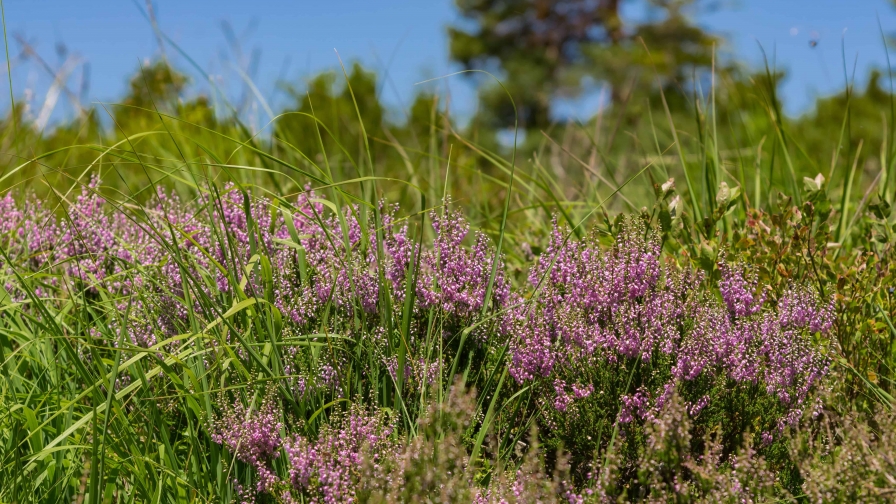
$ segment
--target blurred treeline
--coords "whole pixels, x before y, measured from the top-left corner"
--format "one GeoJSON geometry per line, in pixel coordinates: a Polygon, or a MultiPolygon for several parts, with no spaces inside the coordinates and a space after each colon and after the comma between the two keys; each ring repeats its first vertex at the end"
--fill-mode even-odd
{"type": "Polygon", "coordinates": [[[388,196],[419,206],[417,186],[433,203],[447,191],[485,213],[500,212],[499,205],[488,205],[504,195],[511,159],[520,170],[522,192],[546,189],[561,200],[601,200],[645,167],[644,183],[630,183],[610,208],[633,209],[648,205],[653,183],[675,178],[679,192],[693,192],[692,202],[704,201],[711,207],[720,183],[741,187],[752,205],[760,206],[777,191],[798,193],[804,178],[823,174],[832,187],[847,187],[859,197],[874,184],[886,195],[892,182],[894,110],[891,80],[886,69],[875,70],[864,89],[847,88],[835,96],[820,98],[810,111],[798,117],[784,116],[778,91],[787,71],[771,68],[747,69],[722,55],[725,41],[691,21],[704,5],[689,0],[517,0],[513,1],[455,0],[464,20],[448,30],[452,58],[469,69],[486,69],[501,80],[501,84],[482,73],[465,74],[479,83],[479,108],[473,117],[460,122],[449,114],[445,98],[423,92],[409,100],[407,110],[388,112],[379,98],[377,75],[357,65],[307,78],[304,83],[280,83],[291,99],[270,124],[250,127],[236,108],[189,90],[198,80],[193,69],[160,58],[135,70],[127,93],[115,104],[85,107],[76,117],[40,129],[22,104],[8,112],[0,127],[0,188],[27,185],[42,194],[59,193],[87,170],[100,170],[105,183],[139,199],[154,180],[176,181],[199,172],[215,178],[237,177],[284,194],[311,183],[318,185],[373,176],[384,178],[380,188],[388,196]],[[557,100],[573,100],[599,92],[607,96],[607,104],[589,120],[570,121],[556,116],[557,100]],[[623,22],[619,4],[636,4],[644,13],[637,22],[623,22]],[[267,171],[286,173],[294,182],[288,187],[267,171]],[[519,133],[515,153],[510,141],[515,124],[519,133]]]}

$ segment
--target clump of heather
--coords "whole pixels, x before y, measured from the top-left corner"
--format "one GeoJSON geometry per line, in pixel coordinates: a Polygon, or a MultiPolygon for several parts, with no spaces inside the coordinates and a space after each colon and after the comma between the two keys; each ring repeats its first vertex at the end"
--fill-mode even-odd
{"type": "Polygon", "coordinates": [[[253,467],[259,480],[252,489],[235,483],[237,498],[242,502],[253,502],[265,495],[285,503],[345,503],[360,502],[383,503],[425,501],[431,502],[520,503],[585,503],[587,497],[598,495],[592,490],[577,492],[573,486],[565,456],[560,452],[553,473],[545,471],[544,456],[535,430],[531,432],[519,466],[495,464],[488,482],[482,483],[478,466],[470,465],[466,436],[477,411],[475,392],[456,385],[450,390],[446,403],[431,403],[417,423],[417,435],[410,439],[396,435],[394,419],[383,410],[369,410],[357,405],[332,416],[315,437],[286,432],[280,420],[282,414],[272,401],[271,389],[260,407],[251,413],[239,403],[220,405],[225,412],[213,425],[212,439],[226,447],[236,459],[253,467]],[[281,458],[286,472],[278,477],[274,470],[274,461],[281,458]]]}
{"type": "Polygon", "coordinates": [[[469,454],[464,442],[464,438],[477,411],[474,393],[459,386],[453,386],[444,404],[431,404],[424,415],[417,422],[417,436],[397,448],[389,465],[389,477],[372,484],[370,492],[373,502],[407,502],[419,499],[427,499],[433,502],[471,502],[478,494],[472,469],[469,465],[469,454]]]}
{"type": "MultiPolygon", "coordinates": [[[[634,451],[643,441],[643,428],[661,416],[675,390],[684,400],[683,414],[694,421],[695,429],[704,430],[719,423],[724,431],[725,454],[737,449],[747,429],[761,427],[766,444],[780,438],[787,426],[795,425],[804,411],[819,408],[811,399],[812,392],[827,373],[829,362],[813,339],[816,333],[826,337],[831,329],[833,305],[807,286],[794,283],[773,301],[744,264],[719,263],[721,279],[715,286],[698,270],[661,260],[659,237],[639,220],[626,221],[609,250],[601,246],[596,235],[581,241],[568,238],[568,233],[556,223],[547,247],[530,274],[531,298],[511,314],[507,323],[511,351],[509,371],[517,383],[537,389],[538,407],[546,413],[542,420],[543,428],[566,446],[573,446],[580,465],[608,443],[587,430],[589,425],[615,425],[622,429],[624,441],[634,451]],[[735,415],[739,422],[721,421],[735,415]]],[[[628,463],[634,466],[639,462],[630,456],[628,463]]]]}
{"type": "MultiPolygon", "coordinates": [[[[120,217],[111,216],[104,199],[97,194],[98,179],[94,178],[82,190],[71,204],[64,206],[64,216],[59,218],[41,202],[28,198],[20,210],[12,195],[8,193],[0,202],[0,208],[5,219],[0,230],[0,243],[5,249],[4,259],[0,259],[0,264],[4,264],[8,255],[13,263],[4,266],[8,268],[22,265],[34,272],[50,273],[49,268],[54,267],[91,293],[96,293],[100,284],[106,290],[118,291],[122,287],[117,280],[107,281],[107,277],[122,272],[118,262],[130,260],[128,252],[117,236],[126,226],[120,217]]],[[[7,289],[23,293],[18,285],[10,284],[7,289]]]]}
{"type": "Polygon", "coordinates": [[[521,504],[533,502],[544,503],[582,504],[586,502],[600,502],[600,496],[591,488],[577,490],[573,485],[567,456],[562,452],[556,454],[553,473],[548,472],[545,468],[544,458],[545,454],[538,440],[538,431],[534,428],[529,435],[529,443],[518,467],[510,467],[502,471],[498,467],[494,472],[487,487],[478,491],[473,501],[478,504],[493,504],[516,503],[521,504]]]}
{"type": "Polygon", "coordinates": [[[767,291],[758,292],[759,288],[756,271],[748,271],[744,265],[730,264],[724,261],[724,255],[719,265],[721,277],[718,284],[722,297],[731,315],[740,318],[756,314],[760,311],[766,299],[767,291]]]}
{"type": "Polygon", "coordinates": [[[675,336],[673,329],[677,320],[683,316],[682,303],[672,298],[686,290],[685,284],[669,289],[656,289],[660,278],[659,243],[655,236],[648,236],[643,226],[630,226],[618,240],[621,245],[605,253],[596,244],[596,236],[590,242],[571,240],[564,236],[563,229],[555,223],[548,246],[531,271],[529,280],[533,289],[532,302],[523,304],[513,315],[509,323],[513,336],[510,372],[519,384],[532,379],[562,375],[562,370],[577,363],[599,359],[640,358],[646,361],[658,344],[664,344],[663,350],[668,352],[675,336]]]}
{"type": "MultiPolygon", "coordinates": [[[[463,241],[469,232],[469,226],[459,211],[448,211],[443,215],[432,212],[431,217],[436,236],[431,250],[423,252],[421,278],[417,288],[417,294],[421,300],[423,309],[436,308],[467,321],[479,314],[483,310],[494,258],[489,249],[489,241],[486,235],[480,232],[476,234],[474,246],[469,250],[462,246],[463,241]]],[[[510,285],[504,276],[503,265],[499,263],[497,275],[494,280],[492,299],[495,306],[501,308],[510,296],[510,285]]]]}
{"type": "Polygon", "coordinates": [[[222,405],[223,414],[212,423],[211,434],[212,440],[227,447],[231,454],[239,461],[251,465],[256,471],[258,476],[257,491],[272,491],[280,481],[271,466],[272,461],[280,456],[281,438],[284,427],[278,397],[272,388],[267,392],[258,408],[248,408],[238,401],[230,405],[222,405]]]}
{"type": "Polygon", "coordinates": [[[282,493],[284,502],[337,503],[357,502],[360,490],[374,482],[364,482],[365,477],[378,481],[386,477],[386,465],[394,455],[395,443],[392,438],[393,427],[387,417],[381,412],[371,415],[359,407],[355,407],[346,414],[331,420],[314,440],[296,434],[283,441],[289,470],[289,488],[282,493]]]}

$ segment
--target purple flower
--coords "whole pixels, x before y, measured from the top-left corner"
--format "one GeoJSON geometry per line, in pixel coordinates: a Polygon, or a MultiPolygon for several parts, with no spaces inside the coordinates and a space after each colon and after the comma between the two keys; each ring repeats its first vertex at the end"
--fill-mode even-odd
{"type": "Polygon", "coordinates": [[[235,402],[214,424],[211,437],[214,441],[227,447],[237,459],[255,467],[259,475],[258,491],[271,491],[279,480],[270,466],[270,461],[278,457],[281,444],[280,432],[283,428],[280,409],[276,402],[275,393],[269,391],[258,410],[249,410],[239,402],[235,402]]]}
{"type": "MultiPolygon", "coordinates": [[[[432,250],[424,252],[421,261],[421,269],[420,280],[417,285],[417,294],[421,300],[423,309],[436,307],[449,314],[466,319],[476,316],[482,311],[494,261],[494,253],[490,250],[488,238],[482,233],[477,233],[473,248],[468,250],[461,244],[469,231],[469,227],[459,212],[448,211],[444,217],[433,212],[431,216],[436,235],[432,250]]],[[[497,309],[504,306],[510,295],[510,286],[503,273],[503,264],[499,261],[497,275],[494,280],[492,296],[492,302],[497,309]]]]}
{"type": "MultiPolygon", "coordinates": [[[[393,428],[386,423],[382,415],[370,415],[356,408],[335,423],[324,427],[316,440],[310,440],[302,436],[296,435],[286,440],[284,444],[289,470],[289,480],[293,490],[311,498],[309,502],[333,503],[354,502],[359,468],[363,461],[383,462],[387,457],[394,455],[395,448],[390,438],[393,428]]],[[[288,501],[296,501],[290,497],[288,501]]]]}
{"type": "Polygon", "coordinates": [[[719,283],[719,289],[731,315],[735,317],[747,317],[758,313],[764,304],[766,297],[765,291],[757,297],[756,293],[758,282],[755,273],[751,276],[745,278],[746,272],[744,266],[733,266],[722,261],[719,265],[722,277],[719,283]]]}

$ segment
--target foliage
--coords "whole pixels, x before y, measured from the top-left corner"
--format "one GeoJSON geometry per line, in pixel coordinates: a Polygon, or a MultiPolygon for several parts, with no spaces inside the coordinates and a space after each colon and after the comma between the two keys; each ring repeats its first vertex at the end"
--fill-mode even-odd
{"type": "Polygon", "coordinates": [[[295,103],[261,135],[237,115],[213,111],[201,96],[183,100],[185,78],[158,62],[133,79],[131,93],[102,120],[98,110],[44,134],[29,127],[25,110],[13,110],[0,131],[8,157],[0,177],[0,447],[0,501],[209,502],[470,501],[474,502],[753,501],[786,499],[886,501],[892,494],[892,418],[896,331],[892,144],[883,132],[871,134],[868,103],[891,98],[876,84],[863,96],[820,103],[815,120],[783,118],[776,95],[779,75],[724,73],[709,97],[648,89],[629,105],[618,103],[588,124],[558,126],[515,157],[491,144],[493,129],[458,128],[430,95],[417,98],[405,123],[394,122],[377,98],[375,77],[354,65],[341,88],[331,75],[292,90],[295,103]]]}
{"type": "MultiPolygon", "coordinates": [[[[713,46],[718,40],[693,24],[685,14],[695,2],[676,0],[654,0],[646,2],[644,20],[626,23],[620,12],[626,3],[615,0],[590,1],[576,0],[559,2],[531,1],[496,2],[477,0],[459,0],[455,3],[463,16],[462,22],[449,29],[452,58],[469,68],[498,70],[514,102],[522,128],[544,129],[552,122],[551,107],[556,97],[576,97],[589,87],[587,82],[608,84],[615,102],[619,104],[634,87],[645,89],[657,72],[664,88],[671,89],[691,80],[692,72],[705,70],[711,66],[713,46]]],[[[484,88],[480,113],[489,127],[510,127],[514,120],[514,108],[501,87],[492,85],[484,88]]]]}

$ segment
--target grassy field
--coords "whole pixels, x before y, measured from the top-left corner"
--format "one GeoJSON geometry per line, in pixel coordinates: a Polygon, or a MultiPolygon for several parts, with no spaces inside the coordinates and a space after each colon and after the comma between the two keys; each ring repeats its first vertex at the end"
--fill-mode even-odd
{"type": "Polygon", "coordinates": [[[217,115],[205,98],[184,102],[165,92],[171,73],[160,63],[144,69],[123,103],[102,107],[49,133],[35,131],[18,108],[2,124],[0,267],[0,502],[667,502],[890,502],[896,490],[896,419],[892,414],[896,358],[894,235],[896,179],[891,95],[870,114],[883,128],[861,128],[849,93],[823,110],[839,108],[836,122],[783,118],[770,71],[751,80],[723,83],[678,105],[665,97],[639,97],[590,121],[527,134],[516,149],[499,145],[494,133],[456,125],[436,97],[418,96],[406,124],[390,125],[370,97],[369,78],[356,66],[338,87],[323,81],[258,133],[232,115],[217,115]]]}

